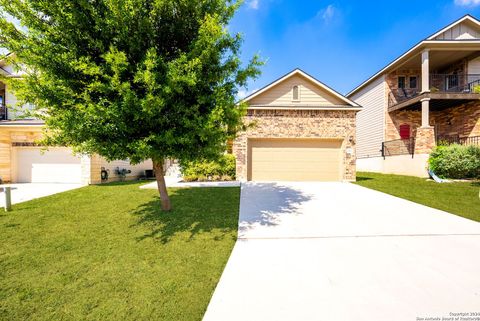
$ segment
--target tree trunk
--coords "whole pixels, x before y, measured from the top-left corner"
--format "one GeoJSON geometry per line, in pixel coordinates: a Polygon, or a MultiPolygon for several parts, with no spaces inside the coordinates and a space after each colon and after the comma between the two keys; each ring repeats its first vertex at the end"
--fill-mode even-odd
{"type": "Polygon", "coordinates": [[[171,209],[171,205],[167,190],[165,181],[163,165],[164,161],[162,160],[155,160],[154,158],[153,163],[153,168],[155,173],[158,189],[160,196],[161,202],[161,206],[163,211],[170,211],[171,209]]]}

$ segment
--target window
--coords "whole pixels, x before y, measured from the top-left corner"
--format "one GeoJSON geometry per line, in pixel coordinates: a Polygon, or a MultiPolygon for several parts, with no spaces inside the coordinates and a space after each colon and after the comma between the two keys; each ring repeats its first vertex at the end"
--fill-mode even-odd
{"type": "Polygon", "coordinates": [[[296,85],[294,87],[293,85],[292,94],[292,100],[296,101],[300,100],[300,96],[299,87],[300,86],[296,85]]]}
{"type": "Polygon", "coordinates": [[[400,126],[400,135],[401,139],[410,139],[410,125],[408,124],[403,124],[401,125],[400,126]]]}
{"type": "Polygon", "coordinates": [[[398,76],[398,88],[400,89],[404,89],[405,87],[405,76],[398,76]]]}
{"type": "Polygon", "coordinates": [[[410,76],[409,79],[409,88],[414,89],[418,88],[417,87],[417,76],[410,76]]]}

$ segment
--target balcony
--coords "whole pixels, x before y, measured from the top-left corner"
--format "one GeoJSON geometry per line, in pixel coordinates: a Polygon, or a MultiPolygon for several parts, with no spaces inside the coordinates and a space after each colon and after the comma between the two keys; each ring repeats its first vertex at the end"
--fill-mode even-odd
{"type": "Polygon", "coordinates": [[[406,108],[415,109],[420,108],[421,100],[425,98],[430,98],[430,105],[433,110],[439,110],[470,101],[480,99],[480,74],[430,74],[429,85],[430,83],[430,92],[421,93],[419,89],[413,89],[401,88],[393,90],[389,93],[388,108],[389,112],[406,108]]]}
{"type": "Polygon", "coordinates": [[[8,111],[6,106],[4,105],[0,105],[0,121],[5,120],[9,119],[8,118],[8,111]]]}

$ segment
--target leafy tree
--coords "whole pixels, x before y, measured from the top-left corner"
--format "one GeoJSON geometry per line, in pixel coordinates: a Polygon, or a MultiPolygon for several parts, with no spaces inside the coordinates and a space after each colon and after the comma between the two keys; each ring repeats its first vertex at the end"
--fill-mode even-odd
{"type": "Polygon", "coordinates": [[[0,0],[0,9],[4,15],[0,19],[0,41],[2,46],[13,52],[11,63],[24,65],[26,72],[24,79],[7,79],[21,102],[34,103],[36,115],[46,122],[45,144],[70,146],[77,152],[100,155],[109,160],[129,158],[134,164],[152,158],[163,209],[168,211],[171,207],[165,184],[163,169],[164,160],[170,158],[184,161],[215,157],[224,150],[226,141],[231,138],[240,127],[245,107],[234,102],[239,88],[246,86],[248,79],[259,75],[260,60],[255,56],[244,66],[239,59],[241,35],[229,33],[226,27],[241,3],[236,0],[0,0]],[[13,24],[7,15],[15,18],[20,24],[13,24]]]}

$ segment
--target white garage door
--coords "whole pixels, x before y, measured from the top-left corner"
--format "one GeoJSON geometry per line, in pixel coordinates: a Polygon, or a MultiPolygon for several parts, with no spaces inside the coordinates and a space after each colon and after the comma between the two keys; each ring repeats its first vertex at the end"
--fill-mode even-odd
{"type": "Polygon", "coordinates": [[[341,150],[342,140],[308,139],[254,139],[249,141],[249,180],[268,181],[337,181],[341,180],[342,167],[341,154],[341,150]]]}
{"type": "Polygon", "coordinates": [[[41,148],[15,148],[16,160],[16,181],[20,183],[81,183],[81,159],[73,155],[70,149],[66,148],[50,148],[42,154],[41,148]]]}

